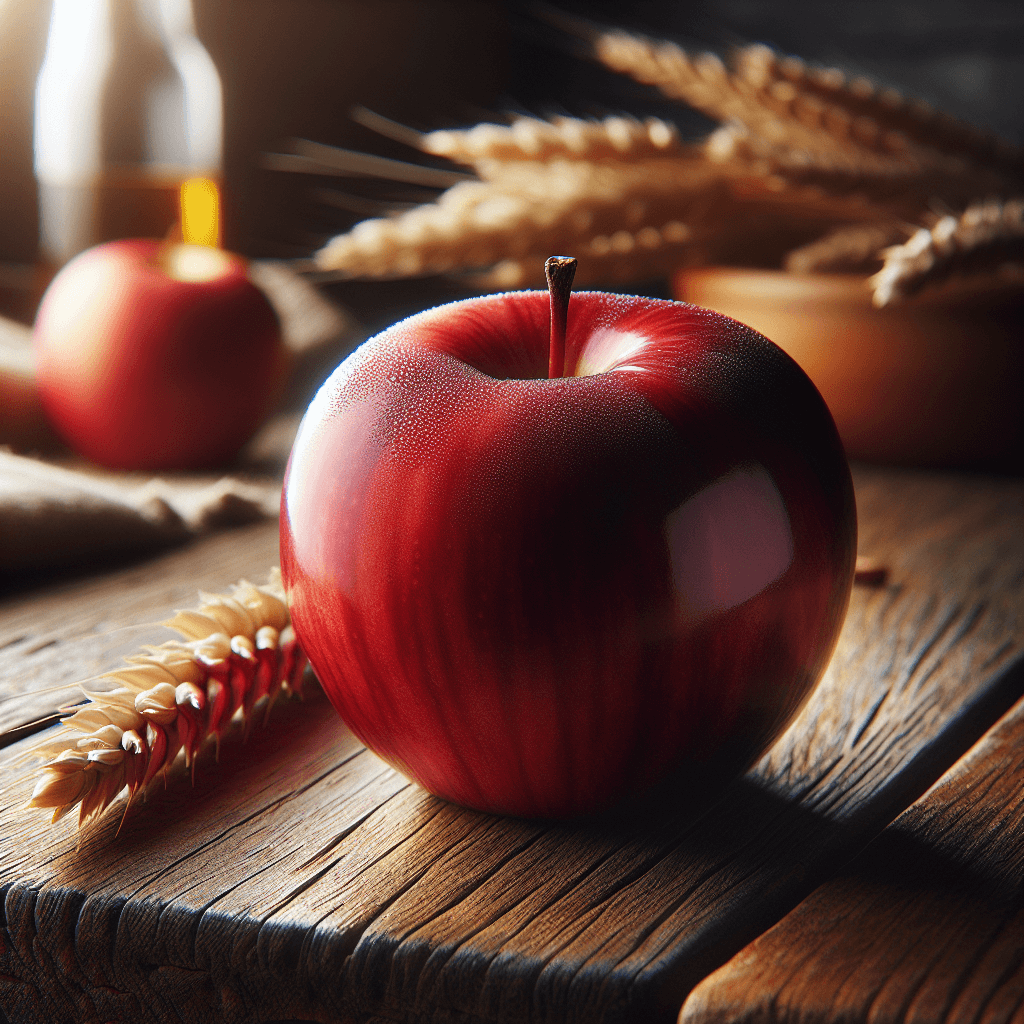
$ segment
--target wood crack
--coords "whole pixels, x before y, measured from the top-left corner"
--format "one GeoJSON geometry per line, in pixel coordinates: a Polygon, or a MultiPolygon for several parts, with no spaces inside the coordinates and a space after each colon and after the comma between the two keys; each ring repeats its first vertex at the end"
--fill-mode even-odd
{"type": "MultiPolygon", "coordinates": [[[[295,870],[303,870],[311,867],[314,863],[327,855],[346,839],[372,814],[380,808],[376,807],[368,810],[360,817],[340,832],[327,843],[318,848],[316,852],[297,866],[295,870]]],[[[357,794],[371,784],[367,780],[364,784],[354,789],[352,793],[357,794]]],[[[402,787],[391,796],[387,798],[386,803],[405,790],[411,783],[402,787]]],[[[331,862],[332,866],[339,861],[336,859],[331,862]]]]}

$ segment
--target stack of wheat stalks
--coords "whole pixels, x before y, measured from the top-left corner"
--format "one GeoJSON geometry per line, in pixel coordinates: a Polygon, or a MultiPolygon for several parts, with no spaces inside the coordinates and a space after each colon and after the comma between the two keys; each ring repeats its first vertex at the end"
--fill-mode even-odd
{"type": "Polygon", "coordinates": [[[700,143],[684,143],[673,126],[661,120],[514,117],[510,124],[481,124],[469,129],[401,135],[428,153],[472,169],[431,202],[362,221],[315,254],[318,267],[342,276],[376,278],[468,272],[485,288],[543,286],[543,260],[556,251],[579,256],[579,283],[613,283],[669,274],[683,266],[719,264],[784,268],[794,273],[847,272],[870,274],[878,306],[963,271],[1024,278],[1024,151],[897,94],[756,45],[737,50],[729,68],[715,54],[690,55],[677,45],[619,31],[590,29],[585,33],[595,59],[720,122],[720,127],[700,143]]]}

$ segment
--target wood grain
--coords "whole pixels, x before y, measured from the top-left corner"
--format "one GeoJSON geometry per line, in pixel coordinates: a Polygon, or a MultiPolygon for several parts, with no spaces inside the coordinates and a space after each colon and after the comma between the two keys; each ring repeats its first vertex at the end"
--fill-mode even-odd
{"type": "MultiPolygon", "coordinates": [[[[672,1021],[690,988],[785,915],[927,789],[1023,692],[1020,609],[1024,584],[1024,486],[1017,481],[863,469],[856,476],[863,550],[890,568],[885,587],[856,590],[840,644],[828,673],[797,722],[752,772],[721,789],[697,779],[619,815],[583,824],[553,826],[464,812],[412,787],[356,744],[322,701],[288,708],[246,746],[225,746],[221,765],[206,765],[193,792],[185,780],[131,814],[115,841],[116,814],[80,841],[66,820],[47,832],[41,818],[18,810],[33,782],[21,768],[5,774],[0,877],[5,915],[0,933],[0,1005],[18,1021],[453,1021],[672,1021]]],[[[96,616],[132,617],[132,591],[142,604],[179,587],[216,542],[225,572],[252,557],[259,531],[214,539],[160,560],[154,581],[142,566],[130,592],[89,580],[61,589],[67,618],[80,623],[87,590],[96,616]]],[[[72,650],[70,634],[38,653],[40,677],[60,673],[72,650]]],[[[27,612],[16,603],[0,610],[0,630],[27,612]]],[[[4,752],[9,762],[25,750],[25,740],[4,752]]]]}
{"type": "Polygon", "coordinates": [[[924,1021],[999,1024],[1024,1018],[1024,702],[1020,702],[941,781],[886,829],[861,855],[775,926],[699,985],[684,1004],[680,1024],[786,1021],[819,1022],[870,1020],[875,1024],[924,1021]]]}

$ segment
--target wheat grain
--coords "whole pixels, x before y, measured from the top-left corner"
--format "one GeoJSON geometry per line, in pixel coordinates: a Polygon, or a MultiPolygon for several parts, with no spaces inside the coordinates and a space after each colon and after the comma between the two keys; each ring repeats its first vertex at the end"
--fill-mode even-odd
{"type": "Polygon", "coordinates": [[[248,723],[256,714],[265,716],[282,693],[299,692],[306,659],[294,635],[279,573],[275,570],[267,584],[259,587],[242,580],[229,595],[201,594],[199,609],[178,612],[165,625],[177,631],[184,639],[143,648],[143,653],[127,659],[127,666],[107,673],[82,688],[89,702],[67,711],[56,735],[36,747],[34,753],[51,754],[27,806],[53,808],[53,822],[79,806],[79,826],[102,813],[126,787],[129,803],[169,769],[179,755],[194,770],[197,753],[208,741],[217,744],[232,719],[248,723]]]}

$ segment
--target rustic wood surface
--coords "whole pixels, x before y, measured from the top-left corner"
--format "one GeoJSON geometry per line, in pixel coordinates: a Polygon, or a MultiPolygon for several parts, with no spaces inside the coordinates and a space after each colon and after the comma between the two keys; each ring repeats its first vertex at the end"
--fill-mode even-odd
{"type": "MultiPolygon", "coordinates": [[[[184,778],[130,813],[118,837],[116,813],[80,838],[69,820],[48,828],[45,813],[20,810],[33,785],[22,740],[5,749],[0,858],[0,1003],[12,1021],[562,1021],[672,1021],[690,989],[790,911],[923,793],[1024,691],[1020,613],[1024,575],[1024,486],[1019,481],[862,469],[856,477],[863,550],[889,566],[885,586],[856,589],[841,641],[826,677],[798,720],[756,769],[722,789],[667,793],[626,815],[574,826],[553,826],[470,813],[438,801],[404,781],[354,742],[321,696],[283,708],[246,744],[224,744],[220,764],[203,764],[194,790],[184,778]]],[[[260,526],[213,538],[148,563],[7,600],[0,608],[3,675],[22,690],[90,674],[112,653],[104,631],[165,616],[170,607],[192,604],[195,588],[220,589],[240,575],[258,579],[274,559],[272,533],[260,526]]]]}
{"type": "Polygon", "coordinates": [[[873,1024],[912,1021],[1002,1024],[1024,1017],[1024,704],[1023,700],[924,796],[890,825],[864,852],[780,922],[699,985],[684,1004],[680,1024],[787,1021],[818,1022],[871,1020],[873,1024]]]}

